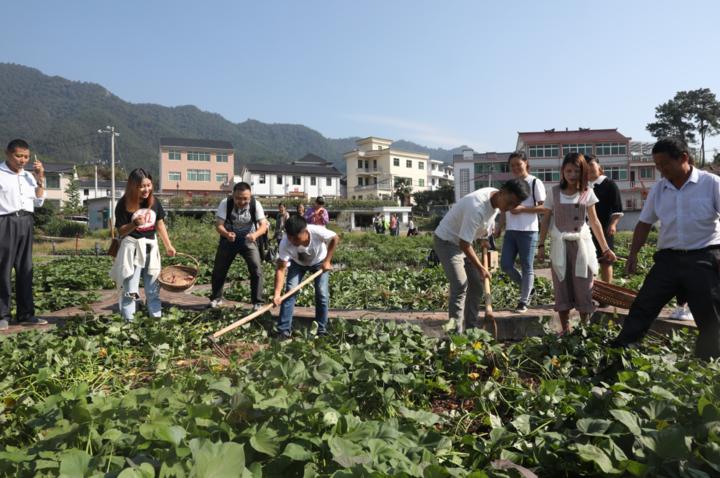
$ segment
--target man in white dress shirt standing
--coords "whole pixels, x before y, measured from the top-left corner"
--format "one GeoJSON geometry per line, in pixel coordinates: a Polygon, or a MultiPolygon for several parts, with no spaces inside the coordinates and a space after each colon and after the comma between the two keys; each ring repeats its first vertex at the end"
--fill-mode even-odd
{"type": "Polygon", "coordinates": [[[661,225],[657,243],[657,251],[654,257],[655,263],[648,274],[623,324],[623,329],[611,345],[626,346],[641,339],[665,305],[679,294],[686,298],[699,330],[695,353],[698,357],[706,359],[720,356],[720,177],[698,169],[692,166],[687,146],[680,139],[668,138],[657,142],[652,149],[653,159],[663,178],[650,191],[635,229],[626,268],[628,273],[635,273],[638,253],[646,241],[652,225],[660,220],[661,225]]]}
{"type": "Polygon", "coordinates": [[[17,321],[29,324],[46,324],[46,321],[35,317],[35,313],[32,286],[33,279],[32,258],[33,232],[33,208],[42,206],[45,198],[43,165],[38,161],[34,161],[32,174],[23,169],[30,160],[30,149],[28,143],[21,139],[15,139],[9,143],[6,149],[6,159],[0,166],[0,330],[8,329],[11,318],[11,272],[14,267],[16,276],[15,288],[17,312],[16,317],[17,321]]]}

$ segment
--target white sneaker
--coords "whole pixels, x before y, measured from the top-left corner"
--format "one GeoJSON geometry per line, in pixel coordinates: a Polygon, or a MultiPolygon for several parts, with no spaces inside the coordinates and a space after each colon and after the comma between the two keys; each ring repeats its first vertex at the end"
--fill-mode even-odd
{"type": "Polygon", "coordinates": [[[688,307],[684,307],[683,310],[682,314],[680,315],[679,320],[688,321],[694,321],[694,318],[688,307]]]}
{"type": "Polygon", "coordinates": [[[689,321],[693,321],[694,317],[687,306],[682,307],[677,307],[671,314],[670,318],[676,320],[689,321]]]}
{"type": "Polygon", "coordinates": [[[211,309],[215,309],[220,308],[220,307],[223,303],[223,300],[221,299],[213,299],[210,303],[210,307],[211,309]]]}

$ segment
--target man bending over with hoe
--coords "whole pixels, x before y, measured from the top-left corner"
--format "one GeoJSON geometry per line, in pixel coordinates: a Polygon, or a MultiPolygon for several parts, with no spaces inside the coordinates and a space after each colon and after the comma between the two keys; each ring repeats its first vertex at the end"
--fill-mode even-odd
{"type": "Polygon", "coordinates": [[[302,279],[306,272],[315,273],[322,271],[314,280],[315,292],[315,305],[316,309],[315,318],[318,324],[318,336],[327,335],[327,330],[329,299],[329,271],[333,269],[331,261],[336,247],[339,242],[339,236],[334,232],[322,226],[308,224],[302,216],[292,216],[287,221],[285,227],[286,234],[280,241],[276,271],[273,302],[276,306],[281,305],[278,326],[280,340],[285,340],[291,338],[292,326],[292,321],[297,292],[289,297],[283,302],[281,298],[284,281],[286,291],[293,289],[302,279]],[[283,280],[287,270],[287,281],[283,280]]]}

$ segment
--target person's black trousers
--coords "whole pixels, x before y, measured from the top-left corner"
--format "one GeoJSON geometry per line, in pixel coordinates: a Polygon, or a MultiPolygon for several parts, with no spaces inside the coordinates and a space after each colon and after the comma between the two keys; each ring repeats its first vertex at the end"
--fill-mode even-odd
{"type": "Polygon", "coordinates": [[[720,249],[704,249],[686,252],[667,250],[658,251],[654,257],[655,263],[648,274],[623,324],[622,331],[612,344],[623,346],[640,340],[645,334],[662,309],[673,297],[680,296],[686,298],[699,331],[695,353],[700,358],[706,359],[720,356],[720,249]]]}
{"type": "Polygon", "coordinates": [[[35,313],[32,284],[33,280],[32,253],[34,220],[31,213],[23,212],[19,215],[10,215],[0,216],[0,319],[11,320],[11,270],[15,268],[15,290],[17,311],[16,318],[19,322],[31,319],[35,313]]]}
{"type": "Polygon", "coordinates": [[[235,257],[239,254],[243,257],[249,270],[251,290],[251,299],[253,304],[263,304],[263,280],[261,260],[258,248],[256,242],[246,242],[243,238],[238,238],[235,242],[231,243],[225,238],[221,238],[218,247],[215,258],[211,281],[212,285],[211,300],[222,298],[222,291],[230,267],[235,257]]]}

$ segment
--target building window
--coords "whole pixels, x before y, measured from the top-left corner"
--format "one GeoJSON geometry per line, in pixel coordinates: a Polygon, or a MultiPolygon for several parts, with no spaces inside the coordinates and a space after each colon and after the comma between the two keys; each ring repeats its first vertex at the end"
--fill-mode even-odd
{"type": "Polygon", "coordinates": [[[266,175],[264,174],[259,174],[258,179],[258,184],[266,184],[266,175]]]}
{"type": "Polygon", "coordinates": [[[283,183],[283,176],[281,175],[277,175],[276,178],[276,184],[278,185],[282,185],[283,183]]]}
{"type": "Polygon", "coordinates": [[[602,143],[596,145],[596,153],[598,156],[619,155],[626,155],[626,145],[619,143],[602,143]]]}
{"type": "Polygon", "coordinates": [[[301,185],[301,176],[292,176],[292,184],[297,186],[301,185]]]}
{"type": "Polygon", "coordinates": [[[418,169],[423,170],[425,169],[424,164],[426,164],[422,161],[418,161],[418,169]]]}
{"type": "Polygon", "coordinates": [[[363,186],[363,179],[362,177],[358,177],[357,180],[357,185],[359,186],[363,186]]]}
{"type": "Polygon", "coordinates": [[[84,189],[83,192],[84,196],[89,196],[89,189],[84,189]]]}
{"type": "Polygon", "coordinates": [[[639,168],[640,176],[641,179],[654,179],[654,171],[655,169],[651,167],[641,167],[643,168],[639,168]]]}
{"type": "Polygon", "coordinates": [[[544,168],[540,168],[538,169],[534,169],[534,175],[544,182],[560,182],[560,169],[544,168]]]}
{"type": "Polygon", "coordinates": [[[311,186],[315,186],[317,185],[316,176],[315,178],[314,176],[310,178],[310,184],[311,186]]]}
{"type": "Polygon", "coordinates": [[[615,181],[626,181],[628,178],[628,173],[626,168],[618,167],[604,167],[604,172],[606,176],[615,181]]]}
{"type": "Polygon", "coordinates": [[[218,182],[227,183],[228,179],[228,173],[216,173],[216,182],[218,182]]]}
{"type": "Polygon", "coordinates": [[[406,160],[406,167],[408,168],[412,168],[412,160],[406,160]]]}
{"type": "Polygon", "coordinates": [[[211,174],[210,170],[189,169],[187,172],[187,179],[190,181],[198,181],[196,182],[205,181],[210,181],[211,174]]]}
{"type": "Polygon", "coordinates": [[[46,177],[45,189],[53,189],[55,190],[60,189],[60,175],[58,174],[47,174],[46,177]]]}
{"type": "Polygon", "coordinates": [[[363,161],[359,159],[358,160],[357,168],[360,169],[364,168],[363,167],[363,161]]]}
{"type": "Polygon", "coordinates": [[[377,160],[373,160],[373,169],[377,169],[377,160]]]}
{"type": "Polygon", "coordinates": [[[216,156],[216,162],[221,163],[227,163],[229,157],[227,153],[217,153],[216,156]]]}
{"type": "Polygon", "coordinates": [[[206,152],[192,151],[188,152],[188,161],[198,161],[209,162],[210,160],[210,153],[206,152]]]}
{"type": "Polygon", "coordinates": [[[365,169],[369,169],[369,164],[368,160],[365,160],[364,163],[364,167],[365,169]]]}
{"type": "Polygon", "coordinates": [[[593,150],[593,144],[563,144],[562,147],[563,151],[563,155],[576,152],[581,153],[585,155],[592,154],[593,150]]]}
{"type": "Polygon", "coordinates": [[[554,144],[552,145],[533,145],[528,147],[528,156],[531,158],[542,158],[551,157],[555,158],[560,156],[560,149],[558,144],[554,144]]]}
{"type": "Polygon", "coordinates": [[[433,171],[437,170],[437,164],[431,164],[431,170],[433,171]]]}
{"type": "Polygon", "coordinates": [[[173,161],[177,161],[181,160],[181,152],[176,150],[169,150],[168,152],[168,156],[169,160],[173,161]]]}
{"type": "Polygon", "coordinates": [[[398,158],[393,158],[393,166],[399,167],[400,163],[400,159],[398,158]]]}
{"type": "Polygon", "coordinates": [[[418,180],[418,186],[423,187],[425,186],[425,180],[421,178],[421,179],[418,180]]]}
{"type": "Polygon", "coordinates": [[[460,197],[464,197],[465,195],[469,194],[470,190],[470,173],[469,169],[460,169],[459,176],[459,185],[460,197]]]}
{"type": "Polygon", "coordinates": [[[482,163],[474,163],[474,170],[475,174],[504,173],[509,172],[509,165],[505,162],[486,162],[482,163]]]}
{"type": "Polygon", "coordinates": [[[434,178],[431,179],[431,183],[434,187],[436,184],[436,179],[434,178]]]}
{"type": "Polygon", "coordinates": [[[332,186],[332,179],[331,177],[327,177],[326,180],[326,186],[332,186]]]}
{"type": "Polygon", "coordinates": [[[181,179],[181,172],[169,172],[168,175],[168,180],[171,181],[180,181],[181,179]]]}

